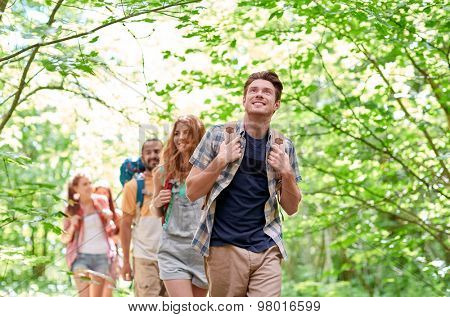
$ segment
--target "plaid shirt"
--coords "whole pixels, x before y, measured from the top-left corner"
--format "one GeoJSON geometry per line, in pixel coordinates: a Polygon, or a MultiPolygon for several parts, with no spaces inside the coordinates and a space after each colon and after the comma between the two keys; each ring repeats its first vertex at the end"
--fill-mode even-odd
{"type": "MultiPolygon", "coordinates": [[[[205,203],[205,208],[203,209],[199,227],[192,242],[192,246],[199,251],[204,256],[209,256],[209,247],[212,230],[214,223],[214,219],[216,204],[216,199],[222,191],[230,184],[242,161],[245,151],[243,149],[240,159],[228,164],[224,170],[222,170],[212,188],[208,199],[205,203]]],[[[269,128],[269,134],[268,141],[266,145],[266,168],[268,179],[268,184],[270,197],[265,204],[264,209],[266,223],[263,229],[265,233],[273,239],[279,248],[284,258],[287,259],[287,253],[282,238],[282,232],[281,221],[279,216],[276,189],[277,181],[273,168],[267,163],[267,159],[272,141],[273,132],[269,128]]],[[[204,170],[216,156],[219,150],[219,146],[225,140],[224,131],[223,125],[216,125],[209,129],[203,137],[190,159],[190,163],[194,166],[204,170]]],[[[294,172],[296,183],[302,179],[299,173],[297,160],[295,150],[292,141],[284,137],[285,152],[288,153],[291,166],[294,172]]],[[[246,144],[245,133],[243,126],[243,121],[238,121],[236,125],[234,137],[240,135],[241,148],[245,149],[246,144]]]]}

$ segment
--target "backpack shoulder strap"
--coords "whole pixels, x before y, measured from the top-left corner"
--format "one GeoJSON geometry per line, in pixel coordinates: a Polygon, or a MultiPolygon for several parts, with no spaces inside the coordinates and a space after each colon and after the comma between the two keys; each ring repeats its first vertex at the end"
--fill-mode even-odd
{"type": "Polygon", "coordinates": [[[136,198],[136,203],[138,208],[142,207],[144,198],[145,180],[145,178],[143,174],[141,173],[135,177],[137,183],[136,198]]]}
{"type": "Polygon", "coordinates": [[[278,130],[274,129],[271,129],[272,134],[271,141],[271,145],[273,144],[277,144],[282,146],[282,150],[285,150],[285,139],[286,139],[283,134],[281,134],[278,130]]]}
{"type": "MultiPolygon", "coordinates": [[[[275,129],[271,129],[272,134],[271,141],[271,147],[273,144],[277,144],[281,146],[282,151],[285,151],[286,142],[286,138],[280,132],[275,129]]],[[[278,173],[275,174],[275,179],[277,180],[276,185],[276,192],[278,208],[282,221],[284,221],[284,216],[279,206],[281,205],[280,198],[281,200],[281,175],[278,173]]]]}
{"type": "MultiPolygon", "coordinates": [[[[274,145],[272,144],[277,144],[282,147],[281,148],[282,151],[285,151],[286,142],[286,138],[278,131],[274,129],[271,129],[272,136],[271,137],[270,146],[274,145]]],[[[277,178],[275,179],[280,179],[280,175],[277,173],[275,177],[277,178]]]]}
{"type": "Polygon", "coordinates": [[[141,210],[143,203],[144,197],[145,183],[145,179],[142,173],[141,173],[134,175],[134,179],[135,179],[137,183],[136,196],[136,211],[134,219],[135,224],[139,223],[141,214],[141,210]]]}
{"type": "Polygon", "coordinates": [[[224,138],[224,140],[227,145],[234,137],[235,137],[237,121],[231,121],[226,123],[225,123],[222,128],[223,130],[225,140],[224,138]]]}

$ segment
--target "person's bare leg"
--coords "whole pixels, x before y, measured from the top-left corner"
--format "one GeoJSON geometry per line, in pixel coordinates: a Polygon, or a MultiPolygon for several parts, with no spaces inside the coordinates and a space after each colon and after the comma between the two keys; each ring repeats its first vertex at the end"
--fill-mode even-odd
{"type": "Polygon", "coordinates": [[[206,289],[200,288],[192,284],[192,288],[193,296],[196,297],[205,297],[207,295],[208,289],[206,289]]]}
{"type": "Polygon", "coordinates": [[[82,270],[75,272],[74,275],[75,282],[78,292],[78,296],[81,297],[89,297],[89,290],[90,286],[89,281],[86,280],[86,276],[83,272],[82,270]]]}
{"type": "Polygon", "coordinates": [[[112,297],[114,286],[111,282],[106,281],[104,284],[103,288],[102,297],[112,297]]]}
{"type": "Polygon", "coordinates": [[[102,278],[101,277],[90,274],[91,282],[89,290],[89,296],[92,297],[102,297],[103,290],[105,282],[106,281],[102,278]]]}
{"type": "Polygon", "coordinates": [[[164,280],[164,283],[170,297],[193,297],[193,291],[192,287],[191,280],[164,280]]]}

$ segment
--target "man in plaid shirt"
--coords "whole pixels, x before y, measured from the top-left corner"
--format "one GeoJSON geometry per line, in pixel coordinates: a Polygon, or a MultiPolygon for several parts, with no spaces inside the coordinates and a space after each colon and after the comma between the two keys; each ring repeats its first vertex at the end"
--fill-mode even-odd
{"type": "Polygon", "coordinates": [[[252,74],[244,85],[243,105],[245,109],[244,119],[234,124],[216,125],[209,129],[197,147],[190,160],[193,166],[186,182],[188,198],[192,201],[207,196],[200,223],[192,244],[205,258],[205,266],[209,284],[210,296],[281,296],[281,259],[287,257],[286,251],[282,238],[282,231],[278,208],[278,201],[288,215],[296,213],[302,196],[297,184],[302,178],[299,174],[295,150],[292,142],[269,127],[272,117],[279,107],[283,86],[277,75],[269,70],[252,74]],[[228,132],[233,136],[231,140],[227,140],[228,132]]]}

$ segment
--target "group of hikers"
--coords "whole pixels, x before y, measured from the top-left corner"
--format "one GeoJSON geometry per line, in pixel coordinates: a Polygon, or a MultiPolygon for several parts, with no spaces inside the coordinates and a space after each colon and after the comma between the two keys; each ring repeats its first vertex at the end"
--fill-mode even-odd
{"type": "Polygon", "coordinates": [[[179,117],[174,123],[166,144],[155,138],[146,140],[142,146],[140,159],[146,170],[136,174],[124,184],[121,211],[115,208],[110,188],[104,183],[94,187],[87,175],[77,174],[69,183],[67,208],[62,239],[66,246],[66,258],[73,275],[80,296],[110,296],[120,274],[125,281],[133,281],[136,296],[231,296],[281,296],[281,261],[288,256],[283,240],[279,204],[288,215],[296,214],[302,195],[297,183],[301,180],[293,142],[269,126],[273,115],[279,108],[283,86],[277,74],[269,70],[251,74],[244,85],[243,103],[245,114],[242,120],[213,126],[207,132],[200,119],[192,115],[179,117]]]}

